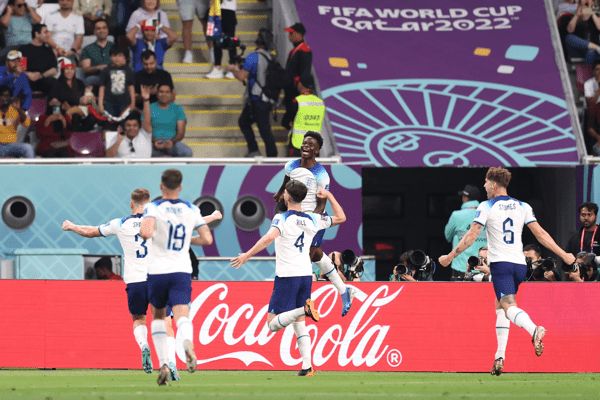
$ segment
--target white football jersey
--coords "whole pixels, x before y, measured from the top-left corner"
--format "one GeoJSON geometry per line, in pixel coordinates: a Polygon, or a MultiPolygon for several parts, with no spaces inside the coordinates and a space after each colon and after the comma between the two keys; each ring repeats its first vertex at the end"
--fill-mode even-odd
{"type": "Polygon", "coordinates": [[[325,168],[320,163],[316,163],[312,168],[308,169],[301,166],[301,159],[297,159],[286,162],[285,169],[285,174],[290,177],[290,179],[299,181],[306,185],[308,190],[305,198],[301,204],[302,211],[314,211],[317,205],[317,199],[316,194],[320,189],[329,190],[330,178],[325,168]]]}
{"type": "Polygon", "coordinates": [[[155,231],[150,249],[150,259],[148,269],[148,274],[163,274],[181,272],[192,273],[192,269],[189,252],[191,238],[194,231],[206,224],[200,213],[198,207],[186,201],[180,199],[174,200],[160,199],[145,205],[143,217],[154,217],[156,222],[155,231]]]}
{"type": "Polygon", "coordinates": [[[105,236],[116,235],[123,250],[123,260],[124,267],[123,278],[125,283],[145,282],[147,278],[148,268],[148,255],[151,239],[145,241],[139,234],[141,223],[142,214],[135,214],[118,219],[114,219],[105,224],[99,226],[98,228],[100,235],[105,236]]]}
{"type": "Polygon", "coordinates": [[[280,277],[303,276],[310,276],[312,273],[312,263],[310,259],[310,246],[316,233],[320,230],[330,227],[332,222],[331,217],[309,212],[289,211],[277,214],[273,219],[272,226],[280,230],[280,234],[275,240],[276,266],[276,276],[280,277]]]}
{"type": "Polygon", "coordinates": [[[478,207],[474,222],[478,223],[485,226],[486,230],[488,249],[488,258],[489,262],[509,262],[519,264],[526,264],[525,257],[523,254],[522,232],[525,225],[536,221],[532,208],[526,203],[507,196],[500,196],[481,203],[478,207]]]}

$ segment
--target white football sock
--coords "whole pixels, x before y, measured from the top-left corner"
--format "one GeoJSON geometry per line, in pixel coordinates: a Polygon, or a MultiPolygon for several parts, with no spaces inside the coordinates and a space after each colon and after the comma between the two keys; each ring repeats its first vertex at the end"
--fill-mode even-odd
{"type": "Polygon", "coordinates": [[[193,326],[191,322],[188,317],[181,317],[176,321],[177,329],[177,335],[176,344],[177,348],[181,349],[182,353],[180,354],[185,354],[183,345],[186,340],[189,340],[193,345],[193,326]]]}
{"type": "Polygon", "coordinates": [[[135,340],[140,348],[140,350],[142,350],[146,347],[148,347],[148,330],[146,325],[137,325],[139,326],[134,326],[133,332],[135,340]]]}
{"type": "Polygon", "coordinates": [[[510,321],[507,317],[503,309],[497,309],[496,312],[497,315],[496,322],[497,352],[496,350],[495,359],[502,358],[506,359],[505,354],[509,335],[510,321]]]}
{"type": "Polygon", "coordinates": [[[533,336],[536,326],[525,311],[515,306],[510,306],[506,311],[506,315],[508,319],[516,325],[520,327],[525,329],[532,336],[533,336]]]}
{"type": "Polygon", "coordinates": [[[159,365],[161,366],[168,363],[168,352],[167,335],[166,331],[165,322],[163,319],[156,319],[152,321],[151,327],[152,337],[155,349],[155,351],[159,361],[159,365]]]}
{"type": "Polygon", "coordinates": [[[326,276],[326,277],[337,290],[338,290],[339,294],[343,294],[347,289],[345,284],[342,280],[338,273],[336,268],[329,256],[323,253],[323,257],[318,261],[316,263],[319,267],[322,274],[326,276]]]}
{"type": "Polygon", "coordinates": [[[305,321],[293,322],[293,328],[295,332],[297,339],[297,344],[300,354],[302,358],[302,369],[307,369],[312,367],[311,360],[311,341],[310,336],[306,327],[305,321]]]}
{"type": "Polygon", "coordinates": [[[269,329],[274,332],[276,332],[281,329],[286,327],[293,323],[298,317],[305,315],[304,307],[301,307],[296,309],[279,314],[275,316],[268,324],[269,329]]]}
{"type": "Polygon", "coordinates": [[[168,336],[167,336],[168,356],[169,364],[174,363],[172,364],[176,365],[176,341],[174,337],[168,336]]]}

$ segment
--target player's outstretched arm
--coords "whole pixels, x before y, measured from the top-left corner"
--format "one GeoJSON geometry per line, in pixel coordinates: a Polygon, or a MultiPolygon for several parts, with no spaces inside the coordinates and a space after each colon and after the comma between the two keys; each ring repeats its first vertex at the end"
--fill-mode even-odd
{"type": "Polygon", "coordinates": [[[537,221],[535,221],[528,224],[527,225],[530,230],[534,235],[538,242],[558,256],[568,265],[572,265],[577,260],[573,254],[565,252],[554,240],[541,226],[537,221]]]}
{"type": "Polygon", "coordinates": [[[244,253],[242,253],[235,257],[231,260],[230,265],[235,268],[239,268],[250,258],[270,245],[280,234],[279,228],[271,227],[269,231],[265,235],[259,239],[251,249],[244,253]]]}
{"type": "Polygon", "coordinates": [[[62,229],[65,231],[71,231],[76,233],[84,237],[88,238],[92,238],[101,236],[99,230],[97,226],[89,226],[79,225],[75,224],[68,220],[64,220],[62,224],[62,229]]]}
{"type": "Polygon", "coordinates": [[[219,210],[215,210],[214,212],[207,216],[203,216],[203,218],[207,225],[215,221],[223,219],[222,218],[222,214],[219,210]]]}
{"type": "Polygon", "coordinates": [[[438,260],[440,264],[444,267],[449,266],[453,259],[461,253],[472,245],[479,235],[481,231],[482,227],[479,223],[473,222],[469,230],[463,237],[455,248],[451,252],[446,255],[440,256],[438,260]]]}
{"type": "Polygon", "coordinates": [[[193,236],[191,239],[191,243],[192,245],[203,246],[208,246],[212,244],[213,242],[213,237],[211,232],[207,225],[204,225],[197,229],[199,236],[193,236]]]}
{"type": "Polygon", "coordinates": [[[144,239],[148,239],[152,237],[154,233],[156,221],[154,217],[145,216],[142,220],[142,221],[140,229],[140,236],[144,239]]]}
{"type": "Polygon", "coordinates": [[[329,200],[332,208],[333,214],[331,218],[332,220],[332,226],[341,224],[346,221],[346,217],[345,213],[343,209],[334,196],[331,192],[327,190],[321,189],[317,194],[317,198],[320,199],[329,200]]]}

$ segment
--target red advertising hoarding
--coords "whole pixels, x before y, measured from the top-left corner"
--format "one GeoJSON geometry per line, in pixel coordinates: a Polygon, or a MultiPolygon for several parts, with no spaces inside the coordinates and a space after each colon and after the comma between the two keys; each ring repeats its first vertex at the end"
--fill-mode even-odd
{"type": "MultiPolygon", "coordinates": [[[[320,370],[403,371],[487,371],[491,367],[496,346],[494,296],[491,284],[479,283],[356,283],[357,297],[349,315],[341,319],[340,297],[330,284],[318,282],[313,286],[313,297],[323,318],[318,324],[308,323],[313,345],[313,365],[320,370]]],[[[0,280],[0,302],[4,311],[0,323],[0,367],[51,368],[140,368],[139,349],[134,341],[123,283],[90,281],[26,281],[0,280]]],[[[283,370],[300,368],[300,359],[291,327],[277,333],[270,332],[265,323],[268,301],[272,287],[272,282],[194,282],[191,308],[199,369],[230,369],[283,370]]],[[[600,301],[600,283],[534,283],[523,285],[518,297],[519,305],[527,311],[535,322],[547,327],[546,350],[541,359],[535,356],[530,338],[524,330],[511,326],[505,371],[546,372],[600,372],[600,358],[589,350],[600,335],[600,315],[593,309],[600,301]]]]}

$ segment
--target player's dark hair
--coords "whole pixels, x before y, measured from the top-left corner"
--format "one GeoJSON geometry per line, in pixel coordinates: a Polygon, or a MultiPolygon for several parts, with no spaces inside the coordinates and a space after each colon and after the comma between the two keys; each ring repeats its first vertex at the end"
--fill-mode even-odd
{"type": "Polygon", "coordinates": [[[286,184],[285,189],[288,193],[293,201],[296,203],[301,203],[306,196],[307,192],[307,187],[301,182],[297,180],[291,180],[286,184]]]}
{"type": "Polygon", "coordinates": [[[510,182],[511,178],[511,173],[507,169],[500,167],[492,167],[488,169],[486,175],[486,179],[490,180],[505,188],[507,188],[510,182]]]}
{"type": "Polygon", "coordinates": [[[323,145],[323,139],[320,133],[313,131],[309,131],[305,133],[304,138],[309,137],[310,137],[314,139],[318,142],[319,146],[319,149],[321,149],[323,145]]]}
{"type": "Polygon", "coordinates": [[[598,213],[598,206],[596,203],[590,202],[585,202],[581,204],[578,209],[578,212],[581,212],[582,209],[585,208],[589,211],[590,211],[597,215],[598,213]]]}
{"type": "Polygon", "coordinates": [[[131,194],[131,199],[134,203],[138,204],[142,204],[148,202],[150,198],[150,194],[148,190],[144,188],[136,188],[131,194]]]}
{"type": "Polygon", "coordinates": [[[182,174],[179,170],[175,169],[169,169],[164,171],[161,178],[161,182],[163,186],[170,190],[174,190],[181,186],[183,178],[182,174]]]}
{"type": "Polygon", "coordinates": [[[541,249],[538,245],[534,244],[528,244],[523,247],[523,251],[534,251],[537,255],[537,256],[541,257],[541,249]]]}

